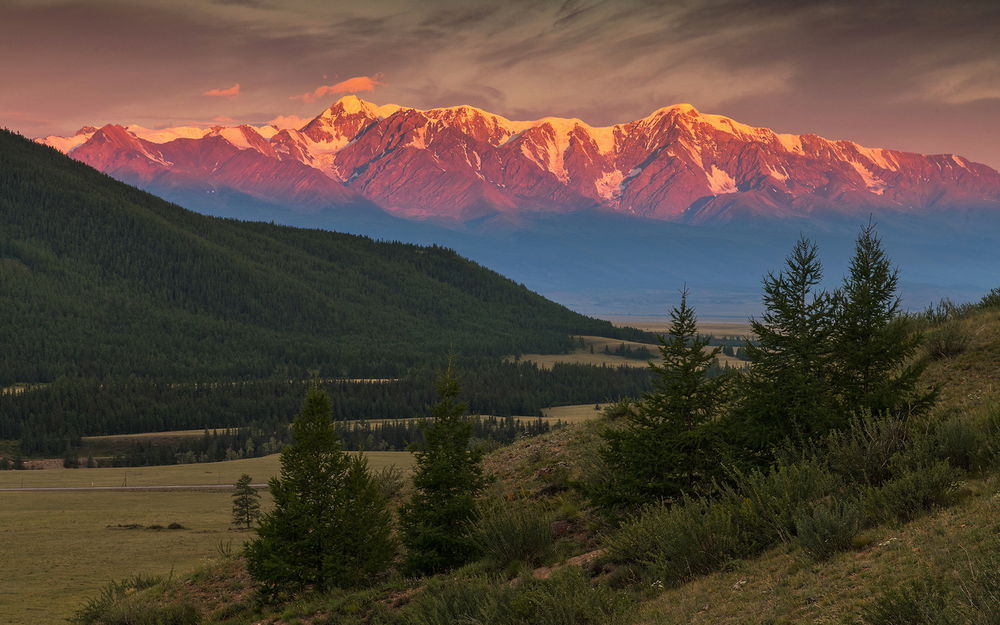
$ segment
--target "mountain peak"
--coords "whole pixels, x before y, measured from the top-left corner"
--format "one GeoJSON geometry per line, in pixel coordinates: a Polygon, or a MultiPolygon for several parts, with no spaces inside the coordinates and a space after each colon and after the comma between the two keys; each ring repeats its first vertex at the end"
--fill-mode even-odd
{"type": "Polygon", "coordinates": [[[371,102],[365,100],[353,94],[349,94],[341,97],[332,104],[320,117],[338,117],[341,115],[362,115],[379,119],[390,116],[390,115],[403,108],[397,105],[389,104],[379,106],[371,102]]]}
{"type": "Polygon", "coordinates": [[[672,114],[690,116],[700,116],[701,114],[691,103],[679,103],[659,108],[654,111],[644,119],[650,119],[672,114]]]}
{"type": "Polygon", "coordinates": [[[573,117],[540,117],[531,121],[517,121],[468,105],[423,110],[389,104],[379,106],[354,95],[344,95],[299,131],[277,133],[244,126],[211,130],[201,127],[148,130],[135,127],[105,127],[105,131],[68,138],[48,137],[42,140],[106,171],[122,172],[142,166],[140,181],[163,175],[154,168],[172,171],[187,166],[183,180],[216,184],[220,154],[233,159],[240,191],[283,198],[286,189],[294,188],[288,198],[306,197],[318,204],[337,194],[357,195],[403,217],[471,219],[495,213],[515,215],[528,211],[572,211],[595,206],[615,212],[667,220],[724,219],[733,214],[805,216],[818,211],[915,211],[954,207],[987,207],[1000,211],[1000,173],[958,157],[904,153],[808,135],[781,134],[715,114],[701,113],[690,103],[672,104],[635,121],[597,128],[573,117]],[[217,151],[204,139],[218,134],[240,149],[238,154],[217,151]],[[178,137],[190,137],[193,141],[171,142],[178,137]]]}

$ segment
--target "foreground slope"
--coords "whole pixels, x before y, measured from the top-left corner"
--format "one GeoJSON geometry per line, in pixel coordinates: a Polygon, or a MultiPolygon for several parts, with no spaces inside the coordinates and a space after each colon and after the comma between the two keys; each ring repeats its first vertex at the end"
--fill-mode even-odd
{"type": "MultiPolygon", "coordinates": [[[[162,614],[185,607],[192,616],[191,623],[242,625],[253,623],[352,623],[426,625],[463,621],[455,615],[488,614],[477,621],[499,625],[605,624],[662,625],[688,623],[776,624],[813,623],[872,625],[931,623],[973,625],[994,624],[1000,597],[1000,544],[996,520],[1000,507],[1000,464],[997,403],[1000,397],[990,373],[1000,357],[1000,310],[994,301],[926,325],[926,355],[933,360],[922,379],[943,391],[930,419],[920,423],[946,436],[925,438],[911,450],[914,460],[945,459],[957,476],[940,501],[916,504],[905,517],[889,517],[854,534],[851,544],[821,560],[804,548],[802,537],[793,537],[755,555],[729,560],[703,574],[678,574],[680,566],[655,569],[655,559],[621,566],[602,564],[605,546],[613,550],[616,530],[603,526],[566,487],[591,470],[602,422],[580,424],[520,442],[490,454],[486,464],[505,507],[523,505],[556,521],[549,527],[558,537],[554,550],[535,569],[529,560],[498,573],[485,560],[436,579],[391,578],[370,589],[313,594],[276,606],[255,605],[252,586],[239,559],[225,560],[178,582],[167,580],[142,593],[107,601],[100,614],[127,607],[137,613],[162,614]],[[635,576],[640,569],[653,576],[635,576]]],[[[698,542],[684,552],[694,557],[713,548],[712,542],[698,542]]],[[[522,522],[512,514],[505,522],[512,535],[522,522]]],[[[649,527],[652,533],[670,534],[672,526],[649,527]]],[[[865,453],[883,449],[877,436],[865,453]]]]}
{"type": "Polygon", "coordinates": [[[356,236],[204,217],[116,181],[50,149],[3,130],[0,134],[0,293],[0,385],[50,380],[60,375],[98,376],[128,374],[186,378],[307,373],[326,376],[390,375],[451,348],[468,356],[567,349],[570,333],[616,335],[610,324],[581,316],[443,248],[379,242],[356,236]]]}

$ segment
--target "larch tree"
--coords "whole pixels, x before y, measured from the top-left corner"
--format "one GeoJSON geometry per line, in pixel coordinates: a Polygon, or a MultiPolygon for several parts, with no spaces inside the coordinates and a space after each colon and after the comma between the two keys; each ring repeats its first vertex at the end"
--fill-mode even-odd
{"type": "Polygon", "coordinates": [[[244,473],[236,482],[234,486],[232,512],[232,524],[237,527],[251,528],[253,524],[260,516],[260,496],[256,489],[251,486],[252,479],[250,475],[244,473]]]}
{"type": "Polygon", "coordinates": [[[785,269],[777,274],[768,274],[763,281],[763,300],[765,310],[760,317],[750,320],[754,339],[747,342],[745,352],[751,366],[741,375],[741,405],[732,413],[733,421],[728,427],[738,446],[760,461],[767,461],[771,448],[787,438],[807,437],[839,425],[841,412],[833,385],[832,329],[834,318],[834,298],[818,288],[823,277],[815,243],[801,237],[787,258],[785,269]]]}
{"type": "Polygon", "coordinates": [[[433,409],[431,422],[424,430],[424,447],[415,453],[417,463],[413,479],[416,492],[400,510],[400,525],[402,541],[406,549],[405,569],[410,573],[429,574],[444,571],[466,563],[475,555],[475,546],[470,535],[470,526],[475,517],[475,500],[485,484],[481,466],[481,453],[469,448],[473,425],[465,416],[466,406],[458,400],[460,387],[450,365],[438,383],[438,401],[433,409]]]}
{"type": "Polygon", "coordinates": [[[713,421],[724,401],[724,378],[709,376],[710,367],[720,351],[719,347],[708,349],[709,339],[698,334],[696,312],[687,304],[688,290],[684,287],[679,304],[670,311],[671,325],[667,334],[659,337],[662,364],[650,363],[654,378],[654,389],[643,398],[636,410],[627,412],[625,427],[607,429],[603,434],[605,443],[600,453],[608,472],[608,480],[591,493],[597,503],[607,508],[626,508],[657,500],[676,498],[710,473],[715,460],[708,451],[714,447],[713,421]]]}
{"type": "Polygon", "coordinates": [[[924,364],[913,359],[921,339],[899,314],[900,302],[897,294],[898,271],[891,263],[876,233],[874,223],[870,222],[859,233],[847,275],[835,296],[836,312],[831,344],[836,366],[836,385],[843,398],[846,410],[861,413],[900,413],[927,408],[934,393],[919,391],[916,386],[924,364]]]}
{"type": "Polygon", "coordinates": [[[308,393],[302,408],[290,427],[294,442],[280,453],[280,474],[269,482],[275,507],[260,519],[257,537],[245,549],[249,572],[260,585],[264,596],[274,597],[284,592],[294,592],[308,588],[323,590],[335,587],[354,587],[367,584],[389,567],[397,549],[391,531],[392,518],[384,495],[368,469],[367,461],[360,455],[350,456],[343,451],[333,423],[330,397],[323,391],[314,386],[308,393]]]}

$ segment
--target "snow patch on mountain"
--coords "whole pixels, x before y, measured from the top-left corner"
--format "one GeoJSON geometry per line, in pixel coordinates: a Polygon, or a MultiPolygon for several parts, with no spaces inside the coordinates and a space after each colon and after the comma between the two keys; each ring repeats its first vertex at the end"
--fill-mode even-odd
{"type": "Polygon", "coordinates": [[[621,171],[616,169],[609,172],[605,172],[602,176],[595,180],[594,184],[597,195],[601,198],[607,200],[615,200],[621,195],[622,187],[625,177],[621,171]]]}
{"type": "Polygon", "coordinates": [[[718,195],[737,192],[738,190],[735,179],[729,173],[713,164],[710,169],[705,172],[711,190],[714,195],[718,195]]]}

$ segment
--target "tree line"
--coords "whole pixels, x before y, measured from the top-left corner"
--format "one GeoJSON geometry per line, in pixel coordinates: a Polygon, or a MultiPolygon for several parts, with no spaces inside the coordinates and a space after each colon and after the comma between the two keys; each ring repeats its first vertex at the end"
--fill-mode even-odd
{"type": "MultiPolygon", "coordinates": [[[[189,429],[250,428],[272,433],[286,430],[297,403],[313,381],[281,379],[179,383],[132,377],[109,380],[64,378],[34,390],[16,395],[0,395],[0,439],[20,439],[21,455],[58,455],[79,447],[83,436],[126,434],[189,429]]],[[[538,416],[543,407],[562,404],[598,403],[639,395],[649,388],[651,377],[647,369],[558,364],[550,369],[540,369],[531,363],[478,359],[463,359],[455,365],[462,374],[472,413],[499,416],[538,416]]],[[[419,368],[398,379],[383,382],[332,380],[316,382],[330,394],[336,414],[345,420],[406,419],[425,414],[434,401],[435,372],[431,366],[419,368]]],[[[141,455],[156,453],[168,458],[170,453],[144,450],[141,455]]],[[[238,452],[244,446],[242,441],[232,448],[238,452]]]]}

